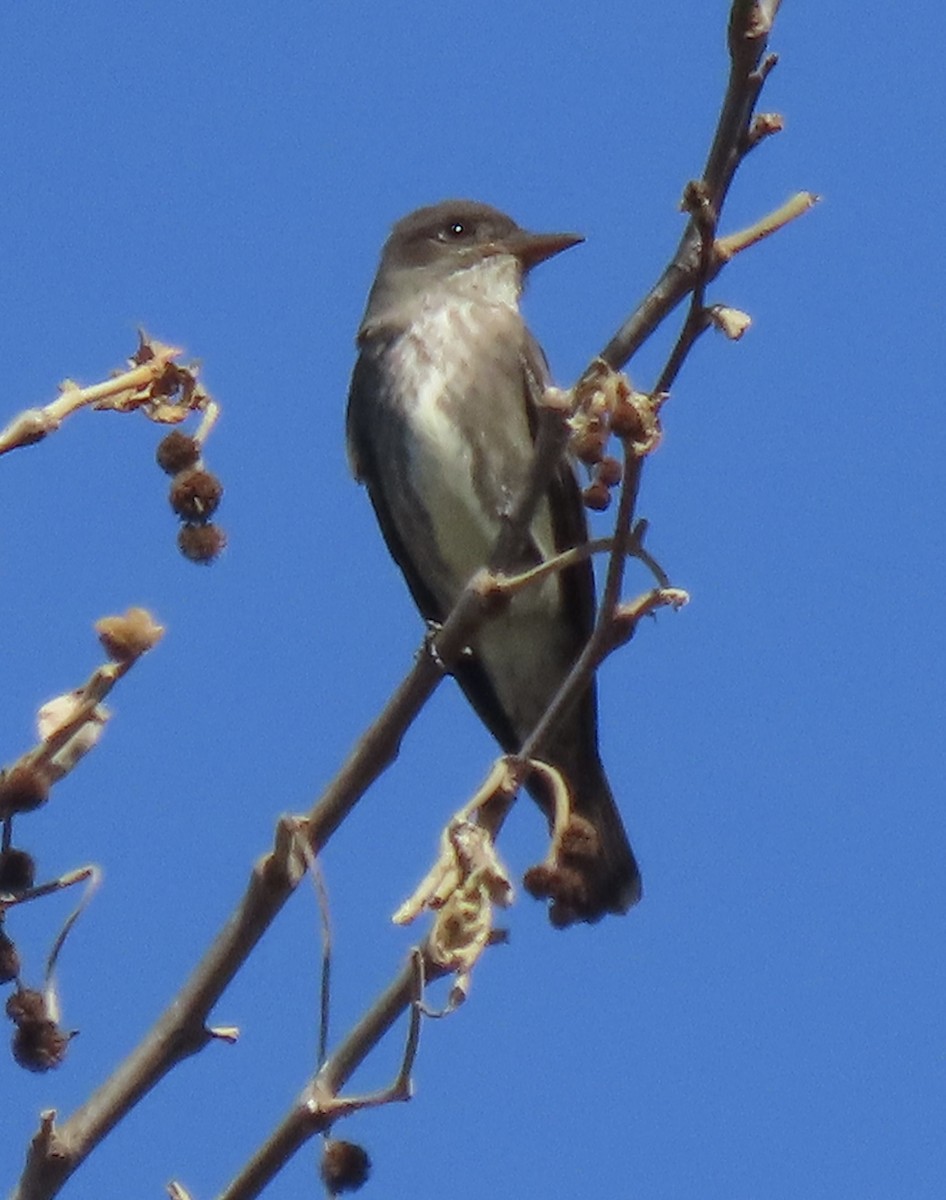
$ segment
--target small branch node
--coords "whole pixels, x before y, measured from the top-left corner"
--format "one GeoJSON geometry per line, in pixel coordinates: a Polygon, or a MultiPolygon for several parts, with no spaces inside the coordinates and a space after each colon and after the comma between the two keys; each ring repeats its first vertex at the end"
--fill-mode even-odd
{"type": "Polygon", "coordinates": [[[677,610],[689,602],[689,594],[683,589],[672,587],[658,587],[632,601],[618,605],[613,614],[611,630],[611,648],[619,646],[632,638],[641,619],[646,616],[655,614],[660,607],[669,607],[677,610]]]}
{"type": "Polygon", "coordinates": [[[227,1044],[233,1045],[238,1042],[240,1035],[240,1030],[238,1026],[213,1026],[207,1028],[207,1033],[210,1039],[222,1041],[227,1044]]]}
{"type": "Polygon", "coordinates": [[[709,317],[714,327],[730,340],[736,341],[741,339],[752,323],[752,318],[745,312],[727,305],[716,304],[706,310],[709,317]]]}
{"type": "Polygon", "coordinates": [[[744,146],[746,152],[754,148],[761,142],[767,138],[783,131],[784,127],[784,118],[778,113],[758,113],[753,119],[746,135],[744,146]]]}
{"type": "MultiPolygon", "coordinates": [[[[779,61],[779,56],[775,53],[769,53],[762,61],[756,71],[750,75],[750,79],[757,84],[760,88],[777,65],[779,61]]],[[[768,28],[765,31],[766,37],[769,31],[768,28]]]]}
{"type": "Polygon", "coordinates": [[[680,204],[680,210],[690,215],[702,235],[712,235],[717,223],[718,215],[711,201],[709,186],[704,180],[691,180],[685,185],[680,204]]]}

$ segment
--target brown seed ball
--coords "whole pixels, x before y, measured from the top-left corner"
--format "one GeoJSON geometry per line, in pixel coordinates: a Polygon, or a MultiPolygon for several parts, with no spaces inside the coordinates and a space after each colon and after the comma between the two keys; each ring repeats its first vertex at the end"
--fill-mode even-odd
{"type": "Polygon", "coordinates": [[[47,1020],[33,1024],[19,1025],[14,1035],[12,1045],[14,1059],[21,1067],[39,1074],[59,1066],[64,1060],[71,1036],[62,1031],[55,1022],[47,1020]]]}
{"type": "Polygon", "coordinates": [[[612,488],[620,484],[623,476],[623,468],[621,462],[616,458],[609,456],[605,456],[598,463],[595,472],[595,479],[607,487],[612,488]]]}
{"type": "Polygon", "coordinates": [[[24,851],[11,847],[0,853],[0,892],[15,893],[32,887],[35,880],[35,861],[31,855],[24,851]]]}
{"type": "Polygon", "coordinates": [[[572,813],[562,834],[560,845],[560,856],[564,862],[577,862],[594,860],[600,853],[600,838],[594,825],[584,817],[572,813]]]}
{"type": "Polygon", "coordinates": [[[630,438],[637,442],[644,441],[647,433],[639,411],[629,399],[620,399],[615,405],[611,418],[611,429],[614,435],[623,439],[630,438]]]}
{"type": "Polygon", "coordinates": [[[184,520],[194,522],[206,522],[213,514],[219,505],[223,492],[222,484],[214,474],[202,468],[192,468],[175,476],[169,492],[169,501],[175,512],[184,520]]]}
{"type": "Polygon", "coordinates": [[[358,1144],[342,1140],[328,1139],[324,1142],[320,1172],[321,1176],[327,1188],[332,1195],[337,1195],[343,1192],[358,1190],[366,1181],[370,1173],[371,1163],[367,1152],[358,1144]]]}
{"type": "Polygon", "coordinates": [[[523,877],[523,885],[526,891],[536,899],[549,897],[555,871],[546,864],[537,864],[527,869],[523,877]]]}
{"type": "Polygon", "coordinates": [[[600,459],[607,441],[607,434],[599,429],[590,429],[574,435],[571,441],[571,450],[577,458],[588,465],[592,465],[600,459]]]}
{"type": "Polygon", "coordinates": [[[176,475],[194,465],[200,458],[201,448],[195,439],[179,430],[169,432],[160,443],[156,452],[156,460],[161,469],[170,475],[176,475]]]}
{"type": "Polygon", "coordinates": [[[5,1008],[7,1016],[17,1025],[33,1024],[49,1021],[45,999],[42,992],[31,988],[20,988],[8,998],[5,1008]]]}
{"type": "Polygon", "coordinates": [[[609,488],[600,482],[595,481],[585,488],[582,495],[585,506],[595,511],[605,511],[611,504],[611,493],[609,488]]]}
{"type": "Polygon", "coordinates": [[[210,563],[217,557],[226,545],[226,535],[220,527],[211,523],[206,524],[185,524],[178,534],[178,545],[182,554],[191,561],[206,564],[210,563]]]}

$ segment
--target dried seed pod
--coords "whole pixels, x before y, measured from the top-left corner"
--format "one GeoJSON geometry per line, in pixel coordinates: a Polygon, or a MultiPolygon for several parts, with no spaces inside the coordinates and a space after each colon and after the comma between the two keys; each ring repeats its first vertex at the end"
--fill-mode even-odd
{"type": "Polygon", "coordinates": [[[322,1179],[331,1195],[337,1195],[343,1192],[358,1190],[366,1181],[370,1173],[371,1163],[367,1152],[357,1143],[334,1139],[327,1139],[324,1143],[320,1171],[322,1179]]]}
{"type": "Polygon", "coordinates": [[[219,479],[212,473],[202,468],[192,468],[177,475],[172,482],[169,494],[170,504],[179,517],[190,522],[206,522],[213,514],[219,505],[223,492],[223,487],[219,479]]]}
{"type": "Polygon", "coordinates": [[[616,458],[609,456],[605,456],[598,463],[595,472],[595,479],[608,488],[613,488],[620,484],[623,476],[623,467],[621,462],[616,458]]]}
{"type": "Polygon", "coordinates": [[[195,438],[179,430],[174,430],[166,435],[159,444],[156,453],[156,460],[161,469],[171,476],[176,475],[193,466],[200,459],[201,447],[195,438]]]}
{"type": "Polygon", "coordinates": [[[14,847],[10,847],[0,853],[0,892],[14,893],[23,891],[33,886],[35,879],[35,861],[29,853],[14,847]]]}
{"type": "Polygon", "coordinates": [[[226,544],[226,535],[220,527],[212,523],[205,524],[185,524],[181,529],[178,536],[178,545],[182,554],[191,561],[206,564],[218,557],[226,544]]]}
{"type": "Polygon", "coordinates": [[[609,488],[598,481],[594,481],[583,490],[582,496],[585,506],[595,511],[605,511],[611,503],[611,492],[609,488]]]}
{"type": "Polygon", "coordinates": [[[106,652],[113,661],[120,662],[132,661],[154,647],[164,634],[164,628],[156,623],[148,610],[138,607],[132,607],[124,615],[105,617],[96,622],[95,629],[106,652]]]}

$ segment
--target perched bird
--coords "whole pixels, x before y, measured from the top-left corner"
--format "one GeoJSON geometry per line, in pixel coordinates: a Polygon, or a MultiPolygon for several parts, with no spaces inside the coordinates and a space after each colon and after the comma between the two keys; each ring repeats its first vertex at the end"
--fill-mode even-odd
{"type": "MultiPolygon", "coordinates": [[[[530,234],[491,205],[459,199],[419,209],[396,223],[385,245],[358,334],[359,354],[351,382],[347,414],[347,439],[353,474],[366,486],[384,537],[424,618],[442,623],[472,575],[490,558],[502,521],[522,488],[532,458],[536,403],[549,381],[546,358],[519,314],[519,301],[525,278],[533,266],[583,240],[574,234],[530,234]]],[[[593,571],[587,560],[520,591],[498,616],[484,623],[453,673],[480,717],[506,752],[516,752],[556,693],[592,630],[595,605],[593,571]]],[[[640,875],[598,754],[596,690],[592,682],[543,747],[541,757],[556,767],[571,786],[574,810],[595,828],[580,851],[570,855],[545,890],[555,925],[597,920],[607,912],[623,913],[641,897],[640,875]]],[[[587,540],[585,513],[572,463],[563,459],[534,517],[520,566],[524,569],[587,540]]],[[[549,808],[535,775],[529,789],[549,808]]]]}

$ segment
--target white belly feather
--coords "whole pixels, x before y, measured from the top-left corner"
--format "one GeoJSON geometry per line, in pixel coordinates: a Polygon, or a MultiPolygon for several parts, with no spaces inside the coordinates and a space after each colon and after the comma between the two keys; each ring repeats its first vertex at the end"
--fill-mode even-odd
{"type": "MultiPolygon", "coordinates": [[[[454,372],[468,368],[447,352],[465,338],[461,327],[469,318],[469,304],[430,309],[399,345],[400,366],[423,384],[415,389],[404,415],[412,427],[410,476],[424,499],[440,558],[449,566],[448,576],[457,585],[438,597],[445,612],[450,610],[462,587],[488,560],[500,531],[500,513],[486,509],[473,481],[474,451],[443,400],[456,394],[464,382],[454,372]]],[[[499,618],[486,624],[476,638],[476,647],[515,726],[525,731],[538,718],[536,681],[550,661],[561,662],[562,652],[554,643],[566,634],[560,619],[561,598],[558,575],[524,589],[499,618]]],[[[541,501],[532,522],[532,539],[545,559],[556,553],[548,502],[541,501]]],[[[505,413],[503,419],[520,423],[523,442],[531,441],[524,406],[505,413]]],[[[511,505],[517,497],[509,493],[505,502],[511,505]]]]}

